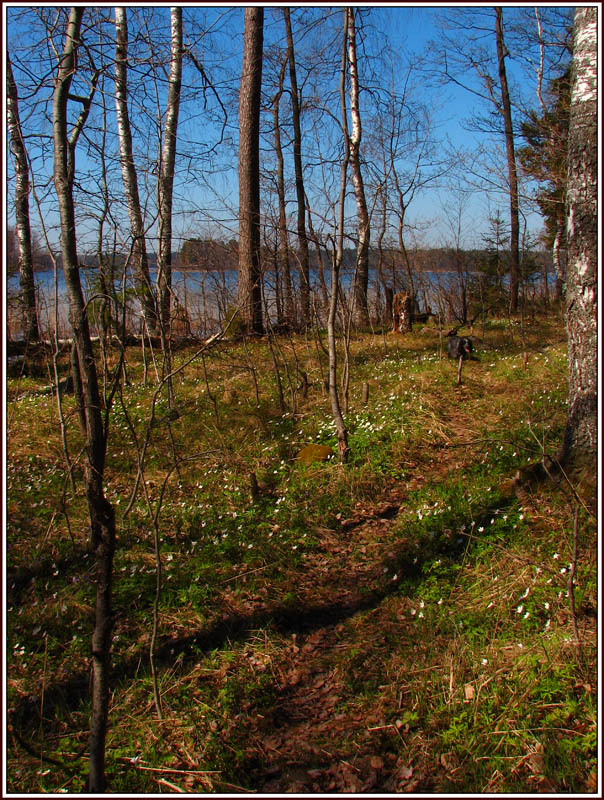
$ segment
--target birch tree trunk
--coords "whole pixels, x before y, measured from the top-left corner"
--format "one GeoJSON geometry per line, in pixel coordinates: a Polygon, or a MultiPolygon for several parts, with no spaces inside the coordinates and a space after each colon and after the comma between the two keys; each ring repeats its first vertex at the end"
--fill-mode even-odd
{"type": "Polygon", "coordinates": [[[172,208],[178,121],[182,79],[182,7],[170,7],[171,35],[171,51],[168,93],[158,180],[158,246],[157,279],[158,314],[160,324],[165,335],[169,330],[172,287],[172,208]]]}
{"type": "Polygon", "coordinates": [[[241,317],[246,331],[261,335],[264,331],[262,308],[262,279],[260,259],[260,187],[259,164],[259,141],[263,40],[264,9],[260,7],[245,7],[244,12],[244,47],[239,102],[240,137],[239,142],[239,251],[238,274],[238,299],[241,317]]]}
{"type": "Polygon", "coordinates": [[[75,146],[86,120],[89,104],[84,108],[69,138],[67,122],[67,109],[70,87],[77,63],[83,7],[73,7],[70,12],[63,53],[60,57],[54,90],[53,105],[54,177],[60,214],[63,267],[68,294],[70,322],[73,334],[75,367],[73,377],[78,383],[75,394],[81,397],[80,418],[84,427],[86,458],[84,463],[86,493],[90,520],[91,546],[95,556],[96,601],[94,630],[92,637],[92,706],[88,792],[97,793],[105,791],[104,756],[109,698],[108,672],[112,624],[112,574],[115,545],[115,526],[114,509],[104,496],[103,479],[106,451],[106,429],[103,422],[97,373],[80,279],[77,250],[73,188],[75,173],[75,146]]]}
{"type": "Polygon", "coordinates": [[[302,326],[310,325],[310,283],[309,250],[305,224],[306,199],[304,185],[301,146],[302,139],[301,134],[300,105],[296,69],[294,47],[289,7],[284,7],[283,11],[286,30],[287,52],[290,78],[292,111],[292,122],[294,134],[294,160],[297,206],[297,231],[299,252],[300,284],[300,313],[302,326]]]}
{"type": "Polygon", "coordinates": [[[333,255],[330,293],[330,300],[327,325],[329,364],[328,372],[329,380],[329,393],[333,416],[336,427],[338,442],[338,457],[341,464],[346,462],[348,451],[348,432],[343,418],[339,400],[337,384],[337,355],[335,329],[335,323],[338,299],[340,293],[339,274],[343,258],[344,222],[344,211],[346,191],[346,181],[350,150],[347,117],[345,88],[347,27],[345,23],[344,30],[340,84],[340,98],[344,139],[344,155],[341,165],[341,171],[336,238],[336,247],[333,255]]]}
{"type": "Polygon", "coordinates": [[[123,183],[133,241],[132,251],[137,292],[145,324],[149,333],[157,332],[157,316],[149,272],[144,223],[139,194],[137,174],[134,161],[131,129],[128,106],[128,82],[127,78],[128,36],[126,9],[122,7],[115,7],[116,46],[115,69],[115,95],[120,156],[123,183]]]}
{"type": "Polygon", "coordinates": [[[29,198],[30,186],[28,161],[20,122],[17,87],[14,78],[9,53],[6,53],[7,85],[7,118],[11,152],[13,153],[15,165],[15,211],[20,283],[20,299],[23,311],[24,333],[26,342],[39,341],[39,334],[34,277],[33,254],[29,208],[29,198]]]}
{"type": "Polygon", "coordinates": [[[552,245],[552,258],[555,274],[554,302],[560,302],[562,298],[565,278],[565,272],[561,258],[562,243],[564,238],[565,214],[562,206],[559,207],[556,218],[556,233],[552,245]]]}
{"type": "Polygon", "coordinates": [[[370,225],[360,161],[360,146],[362,135],[362,128],[359,101],[359,88],[356,41],[355,9],[349,6],[345,11],[347,23],[348,39],[348,63],[350,78],[350,108],[352,129],[349,140],[350,160],[351,171],[357,207],[358,225],[358,243],[354,290],[355,305],[359,324],[366,327],[369,323],[368,296],[370,225]]]}
{"type": "Polygon", "coordinates": [[[598,402],[598,330],[597,307],[598,281],[598,162],[597,41],[598,13],[595,7],[576,8],[573,33],[573,58],[568,160],[567,205],[567,228],[568,258],[566,282],[569,376],[568,418],[563,447],[563,460],[582,463],[597,469],[598,402]]]}
{"type": "Polygon", "coordinates": [[[520,264],[519,231],[519,204],[517,171],[510,98],[505,65],[505,58],[508,54],[504,44],[502,11],[502,7],[496,7],[496,40],[501,98],[500,112],[503,116],[505,133],[510,205],[510,247],[511,253],[510,276],[510,313],[515,314],[518,308],[518,299],[520,264]]]}

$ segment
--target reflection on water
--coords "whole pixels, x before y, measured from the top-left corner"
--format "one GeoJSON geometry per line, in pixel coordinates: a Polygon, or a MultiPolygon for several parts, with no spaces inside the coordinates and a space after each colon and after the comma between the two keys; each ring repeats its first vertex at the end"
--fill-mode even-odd
{"type": "MultiPolygon", "coordinates": [[[[189,332],[197,336],[206,337],[216,332],[235,307],[237,296],[237,270],[213,271],[172,269],[172,290],[179,312],[175,315],[188,329],[176,333],[189,332]]],[[[63,271],[58,270],[56,290],[54,271],[36,272],[35,279],[37,289],[39,322],[42,331],[54,331],[56,326],[60,337],[69,335],[68,304],[63,271]]],[[[414,275],[415,290],[421,310],[443,310],[443,296],[456,294],[459,277],[454,271],[437,272],[420,272],[414,275]]],[[[125,296],[126,303],[126,329],[137,333],[142,331],[141,307],[136,297],[133,275],[118,276],[114,283],[115,297],[120,304],[125,296]]],[[[100,331],[100,304],[93,302],[98,292],[98,272],[94,269],[81,269],[81,280],[86,301],[90,303],[91,324],[96,333],[100,331]]],[[[8,335],[14,339],[20,338],[20,318],[17,301],[9,299],[18,295],[19,277],[17,273],[7,279],[8,298],[7,309],[8,335]]],[[[384,295],[376,270],[370,270],[369,297],[370,308],[375,309],[379,318],[383,315],[384,295]]],[[[274,271],[264,275],[264,293],[266,310],[272,319],[276,318],[277,297],[274,271]]],[[[311,270],[311,288],[317,300],[315,307],[320,307],[320,293],[317,270],[311,270]]],[[[353,270],[342,270],[341,283],[345,292],[351,290],[353,270]]],[[[388,275],[388,284],[394,276],[400,285],[394,286],[395,292],[404,289],[404,276],[388,275]]],[[[298,276],[295,270],[293,274],[294,292],[298,292],[298,276]]],[[[151,283],[155,286],[156,270],[150,270],[151,283]]],[[[325,277],[329,288],[329,271],[325,270],[325,277]]]]}

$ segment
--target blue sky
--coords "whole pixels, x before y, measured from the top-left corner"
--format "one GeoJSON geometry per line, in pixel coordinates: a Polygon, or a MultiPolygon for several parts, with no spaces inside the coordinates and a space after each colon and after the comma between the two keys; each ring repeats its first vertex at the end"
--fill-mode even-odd
{"type": "MultiPolygon", "coordinates": [[[[231,104],[229,122],[225,132],[225,143],[218,145],[220,113],[210,94],[189,99],[181,108],[180,176],[176,188],[175,235],[181,238],[218,229],[236,236],[237,183],[236,146],[237,133],[236,96],[241,60],[242,8],[198,6],[186,6],[185,26],[225,105],[231,104]]],[[[439,39],[438,19],[447,7],[393,6],[374,7],[365,22],[366,51],[360,53],[371,61],[389,46],[397,57],[402,80],[410,63],[417,65],[428,44],[439,39]]],[[[442,156],[448,147],[473,151],[479,144],[487,145],[492,155],[504,142],[468,130],[464,123],[481,104],[475,96],[455,85],[437,86],[429,62],[415,71],[412,102],[424,105],[431,116],[435,138],[441,142],[435,148],[442,156]]],[[[420,245],[437,246],[450,243],[451,234],[443,206],[453,215],[460,195],[454,189],[463,178],[450,176],[416,194],[405,219],[410,223],[409,237],[420,245]]],[[[499,210],[505,218],[508,205],[504,192],[471,190],[467,188],[464,215],[464,245],[478,245],[487,226],[487,216],[499,210]]],[[[20,42],[34,40],[41,30],[33,16],[27,21],[12,22],[18,9],[8,8],[8,46],[13,52],[20,42]]],[[[535,82],[522,67],[520,54],[510,45],[511,56],[506,62],[512,79],[530,103],[536,104],[535,82]]],[[[265,90],[269,89],[268,51],[284,40],[283,26],[275,8],[265,13],[265,90]]],[[[148,162],[153,156],[153,122],[150,116],[143,122],[137,146],[148,162]]],[[[78,160],[93,190],[99,179],[93,151],[88,155],[80,145],[78,160]]],[[[29,141],[41,181],[51,175],[51,160],[35,150],[39,143],[34,136],[29,141]]],[[[154,19],[152,34],[167,43],[167,8],[154,19]]],[[[95,231],[94,214],[82,217],[80,239],[85,242],[95,231]]],[[[304,59],[312,57],[312,48],[305,50],[310,33],[296,42],[302,75],[304,59]]],[[[368,140],[373,96],[369,91],[362,96],[362,109],[366,116],[366,135],[368,140]]],[[[142,76],[132,103],[149,103],[149,96],[141,94],[144,81],[142,76]]],[[[17,81],[27,79],[28,63],[14,65],[17,81]]],[[[334,33],[340,20],[338,6],[328,6],[318,11],[331,10],[334,33]]],[[[504,18],[511,26],[520,11],[504,6],[504,18]]],[[[538,231],[541,221],[525,207],[530,228],[538,231]]],[[[109,77],[106,86],[108,101],[108,123],[111,136],[111,83],[109,77]]],[[[48,198],[44,212],[46,220],[53,221],[52,196],[48,198]]],[[[31,133],[51,128],[39,117],[31,133]]],[[[302,32],[295,19],[300,12],[291,11],[295,38],[302,32]]],[[[490,7],[475,6],[471,8],[477,19],[490,7]]],[[[149,202],[152,206],[153,176],[148,174],[149,202]]],[[[485,32],[485,43],[494,49],[494,37],[485,32]]],[[[475,88],[474,75],[468,74],[461,78],[475,88]]],[[[197,78],[190,68],[186,78],[192,85],[197,78]]],[[[336,75],[330,87],[326,81],[325,92],[335,91],[336,75]]],[[[291,152],[286,152],[287,168],[291,174],[291,152]]],[[[354,202],[351,196],[349,212],[352,226],[354,202]]],[[[316,146],[306,139],[308,156],[316,146]]],[[[265,152],[270,150],[270,138],[264,138],[265,152]]],[[[288,199],[291,212],[295,197],[291,192],[288,199]]],[[[164,99],[160,85],[160,102],[164,99]]]]}

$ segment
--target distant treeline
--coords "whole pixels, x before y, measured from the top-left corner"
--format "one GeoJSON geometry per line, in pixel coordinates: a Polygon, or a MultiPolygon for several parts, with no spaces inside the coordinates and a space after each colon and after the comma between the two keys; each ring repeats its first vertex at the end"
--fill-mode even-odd
{"type": "MultiPolygon", "coordinates": [[[[510,258],[510,253],[506,250],[495,251],[486,249],[458,250],[451,248],[442,247],[418,249],[407,253],[411,269],[414,273],[437,272],[478,271],[488,269],[495,259],[504,269],[510,258]]],[[[172,267],[181,271],[232,271],[237,269],[238,264],[237,241],[224,242],[211,240],[187,240],[181,250],[172,253],[172,267]]],[[[553,270],[551,252],[547,250],[531,250],[524,255],[529,271],[553,270]]],[[[382,269],[386,275],[394,269],[404,269],[403,253],[394,248],[383,248],[381,254],[382,269]]],[[[40,272],[53,270],[53,262],[49,253],[39,252],[35,254],[35,270],[40,272]]],[[[353,270],[356,262],[356,249],[347,247],[344,251],[343,266],[344,270],[353,270]]],[[[126,254],[103,254],[107,264],[112,264],[117,271],[125,264],[126,254]]],[[[82,268],[95,269],[98,265],[98,254],[82,254],[81,259],[82,268]]],[[[264,247],[264,265],[267,270],[273,269],[276,254],[264,247]]],[[[380,254],[376,248],[370,248],[370,268],[377,271],[380,261],[380,254]]],[[[311,247],[311,269],[318,267],[316,249],[311,247]]],[[[322,251],[323,267],[329,270],[330,258],[328,251],[322,251]]],[[[156,268],[156,254],[149,252],[148,257],[150,270],[156,268]]],[[[297,263],[296,250],[292,248],[290,256],[292,266],[297,263]]],[[[9,275],[17,270],[17,265],[9,265],[9,275]]],[[[58,255],[57,262],[61,268],[61,259],[58,255]]]]}

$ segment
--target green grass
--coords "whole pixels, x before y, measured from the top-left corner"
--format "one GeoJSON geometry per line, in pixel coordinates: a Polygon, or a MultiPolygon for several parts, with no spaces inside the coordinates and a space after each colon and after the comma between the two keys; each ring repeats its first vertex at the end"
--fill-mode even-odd
{"type": "MultiPolygon", "coordinates": [[[[553,317],[525,325],[525,341],[502,320],[487,324],[478,347],[480,361],[465,365],[463,387],[455,387],[456,365],[438,357],[438,332],[430,329],[403,337],[354,336],[351,355],[352,375],[348,413],[350,463],[298,464],[295,453],[310,442],[335,446],[336,439],[316,348],[304,338],[282,343],[280,359],[287,409],[279,408],[274,371],[266,343],[228,344],[207,356],[209,396],[201,363],[193,361],[174,382],[176,415],[170,415],[166,393],[157,402],[143,474],[145,486],[126,515],[136,473],[136,451],[147,429],[153,385],[143,385],[140,350],[128,354],[129,379],[112,413],[106,476],[106,491],[118,514],[118,546],[115,559],[114,685],[106,760],[112,793],[167,791],[162,777],[188,791],[256,790],[275,753],[259,743],[281,723],[271,715],[299,695],[314,710],[312,676],[327,674],[335,696],[332,725],[313,728],[312,770],[328,774],[325,750],[339,763],[383,755],[379,788],[390,791],[589,791],[596,766],[595,617],[597,590],[594,519],[583,513],[580,518],[580,554],[575,590],[582,649],[576,647],[567,591],[572,548],[572,510],[562,489],[546,483],[521,502],[509,490],[509,478],[560,442],[566,418],[566,364],[564,331],[553,317]],[[156,578],[152,521],[165,483],[159,526],[163,578],[159,615],[160,645],[168,643],[158,671],[165,721],[157,720],[148,668],[148,652],[156,578]],[[295,412],[282,358],[295,377],[297,360],[311,382],[307,399],[296,396],[295,412]],[[308,620],[297,630],[296,617],[317,606],[333,609],[335,623],[308,620]],[[393,497],[400,506],[398,516],[380,521],[381,506],[393,497]],[[338,610],[356,596],[359,608],[338,616],[338,610]],[[361,385],[370,382],[370,402],[361,403],[361,385]],[[250,473],[258,478],[259,496],[250,494],[250,473]]],[[[71,397],[64,400],[68,443],[76,468],[77,492],[66,481],[55,400],[34,393],[45,379],[14,379],[8,379],[7,558],[9,572],[7,630],[8,703],[19,710],[27,697],[87,671],[94,596],[90,557],[86,556],[87,513],[81,478],[81,439],[71,397]]],[[[66,764],[47,766],[13,740],[8,751],[8,789],[15,792],[82,791],[89,702],[55,706],[41,726],[34,714],[18,717],[18,729],[33,749],[66,764]]],[[[580,494],[591,485],[577,478],[580,494]]]]}

